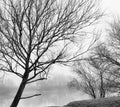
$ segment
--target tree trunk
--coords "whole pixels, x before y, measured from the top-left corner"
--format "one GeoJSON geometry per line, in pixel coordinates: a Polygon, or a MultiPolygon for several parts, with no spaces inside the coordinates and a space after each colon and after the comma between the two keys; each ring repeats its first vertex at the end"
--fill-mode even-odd
{"type": "Polygon", "coordinates": [[[101,82],[100,85],[100,98],[104,98],[105,96],[105,91],[104,87],[103,76],[102,75],[104,74],[101,74],[100,77],[101,82]]]}
{"type": "Polygon", "coordinates": [[[26,85],[26,82],[28,81],[26,81],[28,78],[29,73],[27,72],[26,71],[23,77],[22,81],[16,94],[16,96],[15,96],[13,101],[10,107],[17,107],[18,104],[21,98],[23,92],[26,85]]]}

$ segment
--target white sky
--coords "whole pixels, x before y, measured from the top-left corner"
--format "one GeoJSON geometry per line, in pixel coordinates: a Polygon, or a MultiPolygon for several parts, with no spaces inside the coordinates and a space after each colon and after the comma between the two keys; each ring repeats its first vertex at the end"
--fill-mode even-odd
{"type": "Polygon", "coordinates": [[[114,15],[119,14],[120,14],[120,0],[101,0],[102,2],[102,6],[108,11],[109,11],[110,14],[116,14],[114,15]]]}

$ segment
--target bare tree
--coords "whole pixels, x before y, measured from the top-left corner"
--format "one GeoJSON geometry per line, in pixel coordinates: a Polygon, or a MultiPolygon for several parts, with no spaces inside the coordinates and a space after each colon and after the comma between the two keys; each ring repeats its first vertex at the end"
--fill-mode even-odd
{"type": "Polygon", "coordinates": [[[72,81],[69,83],[70,87],[78,87],[76,88],[87,94],[91,97],[95,99],[98,98],[102,98],[106,97],[109,90],[108,83],[110,81],[108,81],[111,76],[112,75],[108,75],[105,69],[102,68],[101,70],[101,64],[97,59],[93,58],[91,58],[87,59],[84,63],[82,62],[77,62],[75,65],[75,70],[74,70],[78,76],[78,81],[77,79],[72,81]]]}
{"type": "MultiPolygon", "coordinates": [[[[96,48],[93,54],[95,55],[91,56],[96,59],[99,64],[100,62],[99,68],[104,71],[106,71],[106,76],[104,77],[104,78],[108,80],[108,83],[106,84],[109,90],[109,92],[113,93],[115,92],[119,92],[120,88],[120,70],[119,72],[120,68],[120,64],[119,61],[118,50],[116,50],[113,44],[113,42],[110,42],[111,43],[107,45],[105,44],[101,44],[98,46],[96,48]],[[108,78],[106,78],[107,75],[108,76],[110,77],[108,78]]],[[[113,37],[112,41],[115,39],[113,37]]]]}
{"type": "Polygon", "coordinates": [[[77,66],[79,66],[76,70],[76,72],[78,75],[80,79],[79,83],[78,86],[79,84],[79,89],[90,96],[91,97],[95,99],[96,97],[97,99],[97,90],[98,86],[97,88],[97,82],[95,77],[92,73],[91,75],[92,72],[91,71],[87,71],[79,62],[77,66]]]}
{"type": "Polygon", "coordinates": [[[97,78],[96,81],[98,87],[97,91],[98,90],[99,97],[102,98],[106,97],[109,91],[110,91],[110,86],[109,88],[108,84],[111,84],[109,80],[111,79],[111,74],[108,73],[108,70],[106,66],[105,67],[105,63],[101,62],[103,61],[95,57],[90,57],[89,62],[89,63],[94,69],[93,68],[93,73],[95,73],[95,77],[93,78],[97,78]]]}
{"type": "Polygon", "coordinates": [[[89,65],[85,66],[85,64],[81,64],[80,62],[77,63],[77,67],[74,68],[78,68],[74,71],[76,71],[80,79],[80,83],[78,80],[73,80],[70,84],[71,86],[76,87],[92,97],[92,98],[96,98],[98,97],[102,98],[106,96],[108,92],[109,93],[114,93],[118,92],[119,95],[120,89],[120,52],[120,32],[119,34],[120,28],[120,20],[117,19],[112,23],[110,25],[111,28],[108,31],[108,41],[105,42],[107,43],[101,43],[94,48],[94,51],[93,49],[91,53],[90,51],[90,57],[85,59],[89,65]],[[91,68],[92,66],[92,70],[91,68]]]}
{"type": "Polygon", "coordinates": [[[15,97],[11,105],[11,107],[16,107],[18,104],[20,99],[24,99],[29,98],[40,95],[41,94],[30,95],[32,96],[21,97],[26,85],[41,80],[47,79],[47,77],[49,70],[51,66],[52,65],[56,63],[65,63],[72,60],[74,58],[66,58],[65,52],[67,46],[72,40],[75,36],[80,35],[80,32],[85,28],[89,26],[98,20],[98,19],[103,15],[99,13],[99,9],[97,3],[99,4],[97,0],[59,0],[16,0],[2,0],[1,2],[0,15],[0,70],[6,72],[12,73],[21,78],[21,82],[15,97]]]}

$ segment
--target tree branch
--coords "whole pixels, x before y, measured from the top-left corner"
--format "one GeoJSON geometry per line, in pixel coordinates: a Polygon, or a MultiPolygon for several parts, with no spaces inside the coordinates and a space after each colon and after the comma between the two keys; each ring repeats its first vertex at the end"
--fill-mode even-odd
{"type": "Polygon", "coordinates": [[[48,78],[40,78],[35,80],[29,81],[28,80],[27,84],[35,82],[41,80],[46,80],[48,78]]]}
{"type": "Polygon", "coordinates": [[[22,99],[33,98],[34,97],[42,95],[40,94],[34,94],[34,95],[23,97],[20,98],[22,99]]]}

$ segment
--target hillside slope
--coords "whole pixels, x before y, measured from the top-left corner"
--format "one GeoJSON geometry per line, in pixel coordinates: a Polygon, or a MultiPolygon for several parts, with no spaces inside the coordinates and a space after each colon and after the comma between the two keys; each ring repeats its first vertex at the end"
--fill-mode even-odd
{"type": "Polygon", "coordinates": [[[88,100],[78,101],[71,102],[68,104],[62,107],[120,107],[120,97],[111,97],[109,98],[105,98],[92,100],[88,100]]]}

